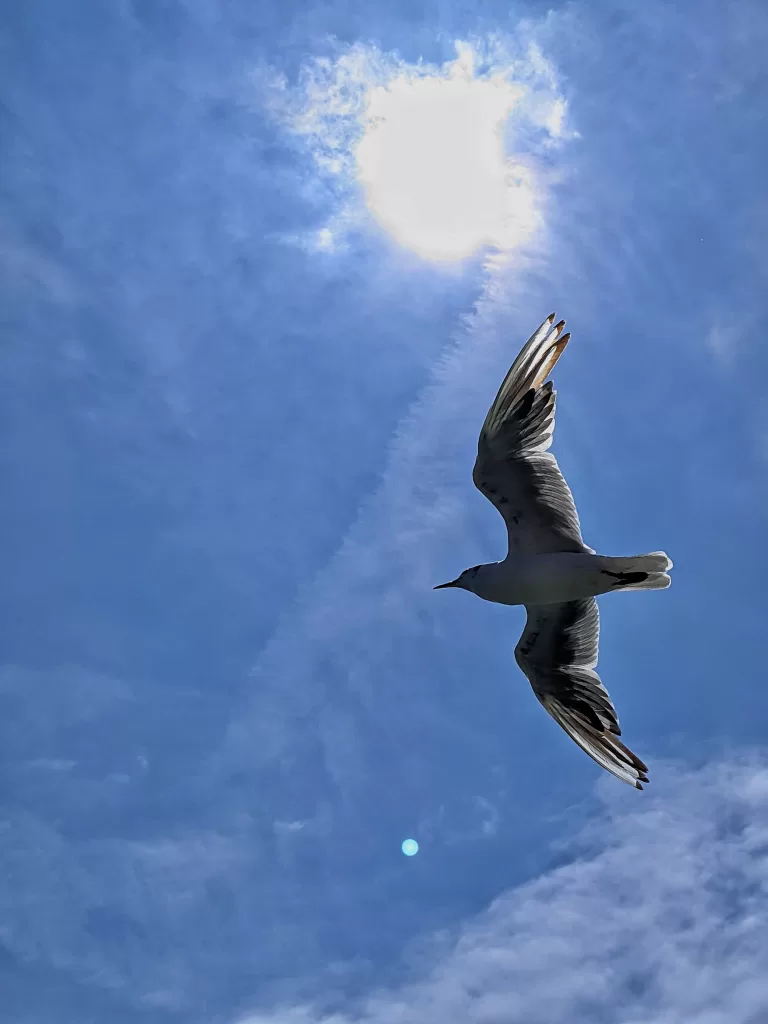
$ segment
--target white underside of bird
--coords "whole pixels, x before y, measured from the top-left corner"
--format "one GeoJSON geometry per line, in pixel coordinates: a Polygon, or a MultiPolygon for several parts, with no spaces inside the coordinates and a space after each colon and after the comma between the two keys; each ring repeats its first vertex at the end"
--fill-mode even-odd
{"type": "MultiPolygon", "coordinates": [[[[618,589],[666,589],[670,581],[665,571],[673,564],[663,551],[626,558],[617,558],[589,553],[558,552],[550,554],[511,554],[503,561],[481,565],[471,578],[471,591],[481,598],[492,602],[511,605],[549,604],[597,596],[618,589]],[[633,574],[638,577],[634,584],[628,577],[633,574]]],[[[447,586],[459,586],[459,581],[436,587],[440,590],[447,586]]]]}
{"type": "Polygon", "coordinates": [[[618,778],[641,789],[647,779],[647,766],[619,740],[621,732],[614,706],[595,669],[598,654],[599,620],[595,597],[616,590],[666,589],[672,562],[663,551],[628,557],[602,556],[584,544],[573,498],[550,449],[554,426],[555,392],[547,378],[571,336],[563,333],[564,320],[553,326],[554,313],[543,323],[524,346],[504,380],[482,428],[473,475],[474,483],[504,517],[508,535],[508,555],[503,561],[471,567],[455,580],[434,589],[463,588],[490,602],[527,607],[527,623],[514,654],[541,704],[586,753],[618,778]]]}

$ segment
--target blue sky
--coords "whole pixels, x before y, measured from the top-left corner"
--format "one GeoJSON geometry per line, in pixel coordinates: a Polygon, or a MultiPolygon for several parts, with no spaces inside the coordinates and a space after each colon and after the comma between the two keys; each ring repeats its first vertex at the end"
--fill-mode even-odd
{"type": "MultiPolygon", "coordinates": [[[[0,969],[6,1021],[138,1024],[518,1024],[752,1024],[768,1015],[768,703],[764,662],[768,424],[764,392],[768,205],[765,192],[768,16],[761,1],[531,4],[441,2],[274,4],[206,0],[33,1],[2,7],[0,214],[1,309],[0,702],[0,969]],[[554,450],[577,499],[586,542],[611,555],[665,548],[676,562],[671,590],[603,600],[600,668],[632,748],[650,764],[652,785],[640,794],[601,774],[541,710],[512,659],[524,613],[430,587],[504,551],[504,527],[470,482],[477,432],[502,375],[530,331],[552,310],[566,317],[574,338],[555,375],[559,396],[554,450]],[[404,181],[422,182],[403,221],[379,172],[358,158],[379,99],[432,82],[441,91],[452,76],[469,87],[494,82],[503,106],[504,202],[515,214],[504,231],[470,224],[494,243],[450,259],[417,216],[448,192],[440,229],[458,209],[448,165],[477,146],[449,133],[446,169],[411,160],[404,181]],[[409,835],[421,844],[415,858],[399,852],[409,835]]],[[[454,133],[483,125],[472,113],[454,133]]]]}

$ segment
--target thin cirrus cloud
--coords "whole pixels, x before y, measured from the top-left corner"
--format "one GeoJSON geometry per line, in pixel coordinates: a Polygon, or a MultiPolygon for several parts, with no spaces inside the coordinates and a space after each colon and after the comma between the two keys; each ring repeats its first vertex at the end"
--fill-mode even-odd
{"type": "Polygon", "coordinates": [[[474,1024],[543,1024],[566,1020],[574,1024],[758,1024],[768,1012],[768,767],[763,759],[739,759],[712,765],[700,772],[664,769],[658,794],[633,806],[609,796],[603,812],[567,850],[568,862],[501,896],[450,941],[440,940],[427,965],[421,960],[418,979],[400,988],[376,992],[350,1008],[327,1013],[308,1006],[286,1007],[239,1017],[238,1024],[438,1024],[451,1019],[474,1024]]]}

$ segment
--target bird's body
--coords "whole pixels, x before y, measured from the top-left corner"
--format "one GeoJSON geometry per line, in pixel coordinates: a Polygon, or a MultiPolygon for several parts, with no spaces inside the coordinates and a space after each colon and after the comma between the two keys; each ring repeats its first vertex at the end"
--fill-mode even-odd
{"type": "MultiPolygon", "coordinates": [[[[598,596],[616,589],[632,589],[632,584],[626,576],[634,572],[645,577],[645,571],[633,567],[628,570],[625,565],[654,556],[639,556],[635,559],[615,559],[586,552],[581,553],[571,552],[556,552],[549,554],[512,554],[502,561],[480,565],[464,587],[485,600],[506,605],[527,605],[550,604],[598,596]]],[[[665,555],[662,568],[668,567],[665,555]]]]}
{"type": "Polygon", "coordinates": [[[481,431],[473,477],[475,485],[499,509],[508,529],[508,555],[503,561],[474,566],[452,582],[438,586],[465,589],[492,603],[526,606],[527,624],[515,651],[516,661],[528,678],[539,701],[586,753],[614,775],[640,789],[647,780],[647,767],[618,738],[621,732],[613,705],[596,672],[599,626],[596,596],[616,590],[666,589],[671,581],[666,571],[673,565],[664,551],[629,557],[602,556],[584,544],[573,497],[549,449],[554,425],[555,393],[546,379],[571,337],[563,334],[564,320],[553,327],[554,314],[545,321],[524,346],[504,380],[481,431]]]}
{"type": "Polygon", "coordinates": [[[551,554],[510,554],[501,562],[487,562],[468,570],[467,579],[446,585],[470,591],[485,601],[493,601],[497,604],[556,604],[561,601],[575,601],[608,593],[613,590],[662,590],[670,585],[665,571],[672,565],[664,551],[627,558],[613,558],[609,555],[597,555],[590,551],[556,551],[551,554]]]}

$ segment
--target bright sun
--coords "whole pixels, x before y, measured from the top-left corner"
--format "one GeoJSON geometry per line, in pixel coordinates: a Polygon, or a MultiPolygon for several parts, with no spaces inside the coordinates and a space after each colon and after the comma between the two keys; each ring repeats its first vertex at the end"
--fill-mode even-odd
{"type": "Polygon", "coordinates": [[[475,78],[471,52],[464,50],[443,75],[399,75],[385,86],[371,87],[367,99],[364,134],[356,149],[357,172],[371,213],[399,242],[427,258],[446,261],[464,258],[485,244],[509,249],[529,237],[537,222],[534,192],[527,169],[512,164],[504,152],[503,128],[522,91],[503,76],[475,78]]]}

